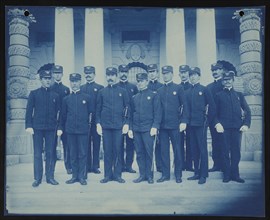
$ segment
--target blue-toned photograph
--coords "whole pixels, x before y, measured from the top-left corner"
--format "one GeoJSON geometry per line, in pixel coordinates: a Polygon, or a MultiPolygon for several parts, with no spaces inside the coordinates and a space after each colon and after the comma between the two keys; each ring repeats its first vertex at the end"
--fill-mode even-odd
{"type": "Polygon", "coordinates": [[[265,217],[265,192],[264,103],[263,99],[265,35],[265,6],[196,8],[192,7],[175,8],[161,7],[137,7],[21,6],[5,6],[6,131],[4,191],[4,215],[69,215],[128,216],[133,215],[247,217],[265,217]]]}

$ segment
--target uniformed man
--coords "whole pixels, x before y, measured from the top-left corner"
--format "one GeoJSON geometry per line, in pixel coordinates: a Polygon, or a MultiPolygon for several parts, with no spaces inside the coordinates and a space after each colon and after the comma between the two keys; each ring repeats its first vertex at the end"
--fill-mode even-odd
{"type": "MultiPolygon", "coordinates": [[[[54,82],[51,87],[50,87],[52,91],[56,92],[59,96],[60,100],[60,109],[62,105],[62,101],[64,97],[70,94],[70,89],[62,83],[63,71],[63,67],[59,65],[54,65],[52,68],[52,77],[53,75],[54,82]]],[[[61,135],[62,145],[63,143],[64,157],[64,164],[68,175],[72,173],[70,158],[70,152],[68,147],[67,138],[65,131],[63,131],[63,134],[61,135]]],[[[57,146],[57,139],[55,142],[57,146]]],[[[56,155],[56,151],[55,154],[56,158],[57,157],[56,155]]]]}
{"type": "Polygon", "coordinates": [[[103,135],[104,161],[104,178],[99,182],[106,183],[114,179],[116,181],[120,183],[124,183],[126,181],[121,177],[122,173],[122,162],[121,152],[122,134],[127,134],[129,129],[129,99],[126,90],[116,85],[117,75],[117,69],[113,67],[108,67],[106,70],[106,79],[109,85],[103,89],[99,91],[97,99],[96,116],[97,128],[97,132],[99,135],[103,135]]]}
{"type": "MultiPolygon", "coordinates": [[[[217,133],[216,129],[215,129],[213,124],[209,124],[210,134],[211,132],[212,146],[212,152],[213,166],[210,170],[209,168],[209,172],[221,171],[223,162],[222,161],[222,155],[220,142],[218,139],[219,135],[217,133]]],[[[214,79],[214,82],[211,83],[207,85],[207,86],[211,93],[214,100],[215,101],[216,94],[222,90],[223,89],[222,80],[221,81],[223,71],[223,67],[221,63],[215,63],[211,65],[211,67],[212,75],[214,79]]]]}
{"type": "Polygon", "coordinates": [[[190,68],[189,75],[190,81],[192,85],[191,88],[186,91],[187,104],[188,104],[190,110],[189,125],[190,125],[189,130],[191,139],[190,140],[192,155],[194,159],[194,176],[188,178],[188,180],[199,180],[198,183],[200,184],[204,184],[208,175],[208,162],[207,139],[207,118],[209,123],[214,123],[216,116],[216,109],[214,101],[212,96],[209,90],[204,86],[200,85],[199,81],[200,81],[201,72],[198,67],[190,68]]]}
{"type": "Polygon", "coordinates": [[[149,184],[154,184],[153,175],[153,170],[154,164],[153,157],[154,149],[153,149],[156,142],[157,133],[160,126],[161,118],[161,105],[159,95],[151,90],[147,88],[148,82],[148,77],[147,73],[137,73],[136,78],[138,85],[137,85],[140,92],[133,96],[131,104],[132,108],[132,116],[131,129],[129,132],[129,137],[133,139],[133,132],[134,136],[135,147],[137,158],[136,157],[139,169],[140,176],[132,182],[137,183],[147,180],[149,184]]]}
{"type": "MultiPolygon", "coordinates": [[[[189,128],[188,124],[187,127],[185,131],[180,132],[180,137],[181,135],[180,142],[180,146],[182,158],[182,170],[190,171],[194,171],[193,166],[193,161],[191,155],[190,139],[188,130],[189,128]]],[[[181,79],[181,83],[180,84],[184,89],[184,91],[188,90],[191,86],[190,82],[189,81],[189,73],[190,67],[187,65],[180,65],[179,68],[179,75],[181,79]]]]}
{"type": "Polygon", "coordinates": [[[69,145],[72,170],[72,178],[66,181],[67,184],[72,184],[79,181],[81,185],[87,185],[86,177],[87,173],[87,161],[88,139],[88,129],[89,115],[93,112],[90,99],[90,96],[80,91],[81,81],[81,75],[78,73],[73,73],[69,75],[70,85],[72,91],[70,95],[66,96],[63,100],[61,112],[60,123],[60,129],[57,131],[60,136],[64,128],[67,134],[67,138],[69,145]]]}
{"type": "Polygon", "coordinates": [[[168,181],[170,178],[170,140],[173,148],[174,158],[174,172],[176,183],[182,183],[182,153],[180,147],[180,132],[183,132],[186,128],[188,120],[188,111],[183,87],[172,82],[173,76],[173,66],[162,66],[162,73],[164,84],[158,91],[160,98],[162,106],[162,117],[159,135],[160,139],[160,143],[162,163],[162,174],[161,178],[156,181],[161,182],[168,181]]]}
{"type": "MultiPolygon", "coordinates": [[[[133,162],[134,158],[134,150],[135,152],[134,146],[133,139],[129,138],[127,134],[125,135],[123,135],[122,148],[122,157],[123,165],[122,170],[131,173],[136,173],[136,172],[132,167],[133,162]],[[126,155],[125,152],[125,148],[126,150],[126,155]],[[123,146],[125,145],[126,147],[123,146]]],[[[137,86],[129,82],[128,81],[128,71],[129,69],[127,65],[119,65],[118,69],[118,73],[119,81],[117,84],[119,86],[123,88],[127,91],[129,98],[130,101],[134,95],[137,94],[138,91],[137,86]]]]}
{"type": "Polygon", "coordinates": [[[88,172],[92,172],[96,174],[100,173],[99,167],[100,169],[100,158],[99,160],[100,146],[101,136],[97,134],[96,127],[96,120],[95,109],[98,91],[105,87],[99,84],[98,84],[94,81],[96,76],[95,71],[95,67],[93,66],[85,66],[84,69],[85,76],[86,82],[85,84],[81,86],[81,91],[89,95],[93,106],[94,106],[93,111],[93,113],[91,119],[91,130],[89,134],[88,133],[89,143],[87,157],[87,170],[88,172]]]}
{"type": "Polygon", "coordinates": [[[60,104],[59,95],[53,91],[49,88],[51,83],[52,75],[50,70],[41,70],[39,73],[41,83],[41,87],[37,89],[30,92],[29,96],[26,110],[25,125],[26,131],[33,135],[34,155],[34,178],[35,180],[31,186],[36,187],[42,182],[43,170],[42,149],[43,151],[43,141],[45,141],[45,151],[46,157],[45,168],[46,182],[53,185],[57,185],[59,184],[54,178],[55,155],[54,157],[55,150],[54,148],[56,147],[55,142],[57,119],[57,114],[60,109],[60,104]]]}
{"type": "MultiPolygon", "coordinates": [[[[158,67],[157,64],[151,64],[147,66],[148,78],[149,78],[148,89],[152,90],[153,92],[157,92],[157,91],[163,84],[158,81],[159,75],[158,67]]],[[[159,141],[159,136],[157,136],[157,141],[155,149],[155,158],[156,168],[158,172],[162,172],[161,152],[159,141]]]]}
{"type": "Polygon", "coordinates": [[[218,123],[215,127],[218,133],[221,134],[222,139],[221,143],[223,143],[222,149],[223,163],[224,161],[223,172],[223,182],[227,184],[230,180],[242,183],[246,182],[239,176],[239,164],[241,156],[240,152],[241,144],[242,132],[247,131],[250,126],[251,122],[251,112],[249,107],[242,93],[236,92],[233,88],[233,84],[235,72],[231,71],[227,71],[223,73],[222,82],[225,88],[216,95],[217,117],[218,123]],[[241,116],[244,115],[244,118],[241,116]]]}

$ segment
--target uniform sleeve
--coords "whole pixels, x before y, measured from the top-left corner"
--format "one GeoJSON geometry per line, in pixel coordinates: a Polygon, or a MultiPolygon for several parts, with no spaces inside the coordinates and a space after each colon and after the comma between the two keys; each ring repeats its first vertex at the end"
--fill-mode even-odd
{"type": "Polygon", "coordinates": [[[244,112],[244,114],[243,125],[247,125],[249,128],[251,124],[251,112],[250,108],[245,99],[242,93],[239,93],[240,97],[240,101],[241,107],[244,112]]]}
{"type": "Polygon", "coordinates": [[[133,96],[130,101],[130,112],[129,125],[129,129],[132,130],[133,130],[133,115],[135,110],[134,97],[136,96],[133,96]]]}
{"type": "Polygon", "coordinates": [[[101,112],[103,103],[102,90],[99,90],[98,95],[97,93],[97,98],[96,113],[96,121],[97,125],[99,123],[101,123],[101,112]]]}
{"type": "Polygon", "coordinates": [[[138,93],[138,89],[136,85],[134,87],[134,95],[138,93]]]}
{"type": "Polygon", "coordinates": [[[129,124],[130,114],[130,100],[128,94],[126,90],[125,89],[123,94],[124,94],[123,98],[124,97],[124,116],[123,114],[124,118],[124,124],[129,124]],[[125,110],[126,108],[127,110],[125,110]],[[126,111],[126,114],[125,112],[126,111]]]}
{"type": "Polygon", "coordinates": [[[162,108],[159,94],[157,92],[156,95],[155,94],[153,102],[154,106],[154,118],[153,122],[152,127],[155,128],[159,129],[162,118],[162,108]]]}
{"type": "Polygon", "coordinates": [[[217,114],[216,109],[216,105],[214,101],[213,97],[209,89],[207,87],[205,90],[206,97],[206,101],[208,105],[208,112],[207,116],[209,124],[215,125],[217,122],[217,117],[216,119],[217,114]]]}
{"type": "Polygon", "coordinates": [[[67,96],[63,99],[62,104],[62,105],[60,113],[60,118],[59,129],[63,131],[65,127],[65,123],[67,118],[67,96]]]}
{"type": "Polygon", "coordinates": [[[189,108],[187,104],[186,95],[184,90],[182,86],[179,86],[178,94],[179,102],[181,105],[179,110],[181,115],[180,116],[180,122],[183,123],[188,123],[189,116],[189,112],[190,114],[189,108]]]}
{"type": "Polygon", "coordinates": [[[34,93],[31,91],[29,95],[26,109],[25,122],[25,128],[33,128],[32,120],[33,118],[34,102],[34,93]]]}

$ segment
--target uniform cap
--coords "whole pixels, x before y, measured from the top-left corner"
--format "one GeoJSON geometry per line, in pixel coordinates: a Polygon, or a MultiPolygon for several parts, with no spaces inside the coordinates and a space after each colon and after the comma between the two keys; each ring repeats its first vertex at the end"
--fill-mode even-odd
{"type": "Polygon", "coordinates": [[[196,74],[198,74],[200,77],[201,73],[200,68],[196,67],[192,67],[191,69],[190,67],[189,75],[196,74]]]}
{"type": "Polygon", "coordinates": [[[168,73],[169,72],[173,72],[173,67],[168,65],[167,66],[163,66],[162,69],[162,74],[168,73]]]}
{"type": "Polygon", "coordinates": [[[52,74],[50,70],[42,70],[39,72],[40,78],[40,79],[45,78],[52,78],[52,74]]]}
{"type": "Polygon", "coordinates": [[[234,71],[227,71],[229,72],[224,72],[223,75],[223,79],[234,79],[235,73],[234,71]]]}
{"type": "Polygon", "coordinates": [[[114,67],[110,67],[106,68],[106,75],[117,75],[117,69],[114,67]]]}
{"type": "Polygon", "coordinates": [[[213,63],[215,64],[211,64],[211,71],[217,70],[218,69],[222,69],[223,67],[224,66],[220,63],[213,63]]]}
{"type": "Polygon", "coordinates": [[[120,65],[119,64],[118,71],[121,72],[128,72],[129,69],[127,65],[122,65],[124,64],[120,65]]]}
{"type": "Polygon", "coordinates": [[[52,72],[55,73],[63,73],[63,66],[59,65],[54,65],[52,68],[52,72]]]}
{"type": "Polygon", "coordinates": [[[84,73],[86,74],[95,73],[95,67],[91,66],[85,66],[84,69],[84,73]]]}
{"type": "Polygon", "coordinates": [[[148,80],[148,74],[146,73],[137,73],[136,75],[136,79],[137,81],[140,80],[148,80]]]}
{"type": "Polygon", "coordinates": [[[179,72],[185,72],[190,70],[190,67],[187,65],[180,65],[179,68],[179,72]]]}
{"type": "Polygon", "coordinates": [[[69,80],[72,81],[72,82],[81,80],[81,75],[78,73],[73,73],[69,75],[69,80]]]}
{"type": "Polygon", "coordinates": [[[147,66],[147,71],[157,70],[158,69],[157,64],[151,64],[147,66]]]}

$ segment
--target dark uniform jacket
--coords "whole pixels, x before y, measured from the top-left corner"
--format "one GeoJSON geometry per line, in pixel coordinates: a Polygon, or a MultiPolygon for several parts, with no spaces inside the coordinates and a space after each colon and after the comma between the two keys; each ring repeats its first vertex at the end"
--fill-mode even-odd
{"type": "Polygon", "coordinates": [[[83,93],[90,95],[90,100],[92,105],[94,106],[93,111],[93,120],[95,120],[95,114],[97,99],[97,95],[99,91],[100,90],[104,88],[105,87],[101,85],[96,83],[97,82],[90,82],[92,83],[87,83],[81,86],[81,88],[80,88],[83,93]]]}
{"type": "Polygon", "coordinates": [[[162,106],[162,117],[161,126],[159,127],[166,129],[178,129],[181,122],[184,123],[188,123],[188,116],[189,112],[185,96],[183,87],[172,82],[168,84],[164,84],[161,88],[158,89],[158,94],[159,94],[162,106]]]}
{"type": "Polygon", "coordinates": [[[25,128],[30,128],[42,130],[53,130],[56,128],[57,120],[57,113],[60,109],[60,104],[59,95],[51,90],[50,88],[46,88],[42,87],[37,89],[30,92],[27,105],[26,112],[25,124],[25,128]]]}
{"type": "Polygon", "coordinates": [[[199,83],[196,84],[191,86],[186,92],[187,103],[190,111],[189,124],[191,126],[203,126],[205,122],[205,118],[207,106],[208,104],[208,109],[207,114],[208,122],[216,124],[216,108],[215,103],[211,94],[211,93],[207,87],[203,86],[199,83]]]}
{"type": "Polygon", "coordinates": [[[134,96],[133,96],[131,105],[132,107],[132,117],[131,130],[138,132],[149,132],[152,127],[155,128],[159,129],[161,121],[162,113],[160,98],[158,94],[147,88],[147,89],[141,91],[134,96]]]}
{"type": "Polygon", "coordinates": [[[251,112],[249,107],[242,93],[238,92],[236,92],[233,88],[229,91],[228,89],[224,89],[218,93],[217,93],[216,97],[217,115],[217,120],[221,123],[224,128],[225,129],[230,128],[234,128],[239,129],[242,125],[246,125],[250,128],[251,120],[251,112]]]}
{"type": "Polygon", "coordinates": [[[59,83],[55,82],[50,88],[51,90],[55,92],[59,95],[60,103],[60,107],[63,107],[61,106],[62,104],[63,98],[68,95],[70,94],[70,89],[66,86],[62,84],[62,82],[59,83]]]}
{"type": "Polygon", "coordinates": [[[154,82],[150,80],[149,79],[148,87],[149,89],[156,92],[160,87],[162,87],[163,84],[159,82],[156,80],[154,82]]]}
{"type": "Polygon", "coordinates": [[[72,93],[64,98],[63,100],[61,112],[60,123],[60,128],[62,131],[64,127],[66,132],[66,133],[73,134],[86,134],[88,133],[89,123],[89,115],[93,110],[92,111],[93,107],[92,105],[91,107],[90,96],[80,91],[78,91],[75,95],[72,91],[72,93]]]}
{"type": "Polygon", "coordinates": [[[129,99],[130,101],[131,99],[134,95],[138,93],[138,91],[137,86],[127,81],[125,82],[119,81],[116,85],[120,86],[120,87],[125,89],[128,93],[129,99]]]}
{"type": "Polygon", "coordinates": [[[103,129],[120,129],[122,128],[124,124],[129,124],[129,114],[130,110],[129,101],[128,95],[126,90],[120,87],[115,84],[116,85],[110,86],[108,86],[102,89],[98,92],[97,100],[96,113],[96,123],[100,123],[103,129]]]}
{"type": "Polygon", "coordinates": [[[184,89],[184,91],[185,91],[191,87],[191,85],[188,81],[186,82],[181,82],[180,85],[182,85],[184,89]]]}

